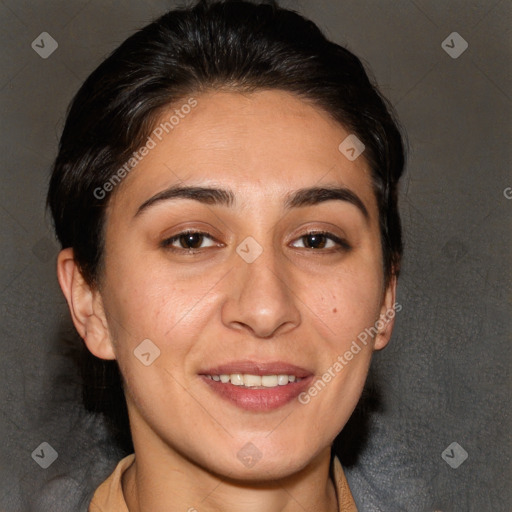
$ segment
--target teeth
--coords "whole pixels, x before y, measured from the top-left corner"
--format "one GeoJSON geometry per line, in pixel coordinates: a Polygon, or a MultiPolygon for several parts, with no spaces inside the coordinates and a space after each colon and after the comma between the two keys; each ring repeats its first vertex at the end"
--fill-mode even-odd
{"type": "Polygon", "coordinates": [[[280,385],[284,385],[288,384],[289,381],[292,382],[296,379],[295,378],[294,376],[282,375],[278,375],[277,378],[277,384],[280,385]]]}
{"type": "Polygon", "coordinates": [[[230,377],[231,384],[239,386],[244,385],[244,383],[243,374],[231,374],[230,377]]]}
{"type": "Polygon", "coordinates": [[[260,376],[246,374],[244,375],[243,376],[243,382],[244,386],[249,387],[257,387],[262,385],[262,377],[260,376]]]}
{"type": "Polygon", "coordinates": [[[298,382],[303,379],[298,378],[294,375],[287,375],[283,374],[277,375],[264,375],[262,376],[249,374],[233,373],[235,374],[207,375],[207,377],[217,382],[226,383],[230,382],[232,385],[250,387],[264,387],[269,388],[286,385],[289,383],[298,382]]]}
{"type": "Polygon", "coordinates": [[[276,375],[267,375],[261,377],[263,387],[274,387],[278,386],[278,376],[276,375]]]}

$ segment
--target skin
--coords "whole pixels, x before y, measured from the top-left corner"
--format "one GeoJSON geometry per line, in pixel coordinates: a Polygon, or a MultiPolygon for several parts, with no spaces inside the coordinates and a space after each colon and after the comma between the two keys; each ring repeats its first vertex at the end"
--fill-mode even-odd
{"type": "Polygon", "coordinates": [[[218,397],[198,378],[199,369],[235,360],[286,361],[310,369],[318,379],[365,329],[373,325],[395,302],[395,278],[385,289],[376,203],[364,154],[351,162],[337,149],[349,133],[320,109],[285,91],[266,91],[246,94],[213,91],[197,97],[198,105],[129,174],[115,192],[108,208],[106,224],[105,269],[99,290],[84,283],[70,248],[62,251],[58,259],[58,276],[76,327],[91,352],[102,359],[117,359],[122,371],[137,461],[123,476],[123,489],[130,511],[184,511],[194,507],[199,511],[337,511],[334,485],[328,476],[330,445],[349,418],[362,392],[372,353],[388,344],[393,324],[392,320],[305,406],[295,400],[276,410],[262,412],[244,411],[218,397]],[[235,205],[206,205],[192,199],[162,200],[135,216],[140,205],[157,193],[174,184],[228,187],[235,195],[235,205]],[[342,185],[357,195],[368,210],[368,219],[351,202],[335,200],[289,210],[284,207],[285,196],[298,188],[342,185]],[[159,244],[186,228],[209,232],[214,240],[205,238],[199,251],[193,254],[174,241],[175,253],[159,244]],[[325,248],[312,248],[306,235],[309,229],[326,231],[346,240],[352,249],[345,250],[327,238],[325,248]],[[132,353],[143,339],[150,339],[162,352],[150,366],[144,366],[132,353]],[[264,249],[254,262],[246,263],[235,249],[249,235],[264,249]],[[256,466],[244,467],[236,454],[249,441],[263,454],[256,466]]]}

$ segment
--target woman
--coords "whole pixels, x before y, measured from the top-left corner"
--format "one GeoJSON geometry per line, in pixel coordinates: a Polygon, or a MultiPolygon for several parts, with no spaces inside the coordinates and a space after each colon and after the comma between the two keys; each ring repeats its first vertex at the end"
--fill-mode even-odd
{"type": "Polygon", "coordinates": [[[169,12],[125,41],[86,81],[71,104],[51,180],[48,200],[62,247],[57,264],[58,278],[77,330],[95,360],[114,361],[121,373],[134,453],[120,461],[115,471],[94,493],[89,511],[341,511],[357,510],[332,444],[353,412],[362,391],[373,351],[381,349],[389,342],[395,311],[395,292],[402,248],[396,189],[404,164],[402,138],[387,106],[354,54],[326,40],[313,23],[274,4],[201,1],[192,8],[169,12]]]}

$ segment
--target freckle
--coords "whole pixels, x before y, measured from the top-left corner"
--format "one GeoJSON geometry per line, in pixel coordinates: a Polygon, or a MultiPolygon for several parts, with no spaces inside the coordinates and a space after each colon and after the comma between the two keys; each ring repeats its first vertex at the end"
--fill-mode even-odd
{"type": "Polygon", "coordinates": [[[335,307],[332,312],[335,313],[337,312],[337,310],[335,307]]]}

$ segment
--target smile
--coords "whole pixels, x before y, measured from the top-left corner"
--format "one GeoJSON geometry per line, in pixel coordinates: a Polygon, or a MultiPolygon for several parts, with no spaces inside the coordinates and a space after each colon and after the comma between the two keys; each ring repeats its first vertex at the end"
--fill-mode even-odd
{"type": "Polygon", "coordinates": [[[203,369],[199,372],[199,376],[206,385],[214,401],[219,399],[224,403],[228,403],[244,410],[256,412],[268,412],[284,406],[295,400],[301,392],[308,388],[314,377],[314,372],[299,366],[281,361],[268,362],[241,360],[203,369]]]}

